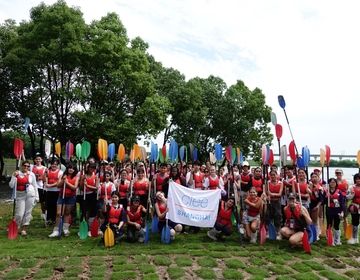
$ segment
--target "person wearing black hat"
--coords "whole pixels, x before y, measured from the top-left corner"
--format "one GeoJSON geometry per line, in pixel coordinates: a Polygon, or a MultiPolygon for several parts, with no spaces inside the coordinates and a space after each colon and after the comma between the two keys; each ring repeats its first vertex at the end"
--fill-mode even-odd
{"type": "Polygon", "coordinates": [[[144,222],[142,218],[143,214],[146,214],[146,208],[140,204],[140,197],[138,196],[133,196],[131,200],[131,205],[127,207],[127,240],[130,242],[135,242],[137,237],[138,242],[144,242],[145,231],[144,230],[144,222]]]}
{"type": "Polygon", "coordinates": [[[296,197],[294,193],[290,193],[288,197],[288,205],[284,208],[284,212],[286,220],[285,225],[280,231],[281,235],[285,238],[289,239],[290,244],[293,246],[302,246],[302,242],[303,234],[305,228],[312,223],[312,221],[307,209],[295,200],[296,197]]]}

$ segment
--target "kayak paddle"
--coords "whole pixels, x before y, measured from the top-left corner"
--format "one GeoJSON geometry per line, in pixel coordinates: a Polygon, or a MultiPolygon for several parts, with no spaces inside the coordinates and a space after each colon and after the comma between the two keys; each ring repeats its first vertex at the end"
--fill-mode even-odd
{"type": "Polygon", "coordinates": [[[62,193],[62,199],[61,208],[59,224],[58,229],[58,233],[59,231],[58,237],[61,238],[63,228],[64,220],[63,214],[64,208],[65,192],[66,187],[66,183],[64,180],[64,183],[62,193]]]}
{"type": "Polygon", "coordinates": [[[311,249],[309,241],[309,236],[307,230],[305,229],[303,233],[302,242],[303,248],[305,252],[310,254],[311,253],[311,249]]]}
{"type": "Polygon", "coordinates": [[[61,152],[61,144],[59,141],[55,143],[55,154],[56,154],[58,158],[60,158],[61,152]]]}
{"type": "Polygon", "coordinates": [[[109,228],[109,224],[108,224],[105,231],[104,236],[104,246],[107,248],[113,247],[115,245],[115,241],[114,234],[110,227],[109,228]]]}

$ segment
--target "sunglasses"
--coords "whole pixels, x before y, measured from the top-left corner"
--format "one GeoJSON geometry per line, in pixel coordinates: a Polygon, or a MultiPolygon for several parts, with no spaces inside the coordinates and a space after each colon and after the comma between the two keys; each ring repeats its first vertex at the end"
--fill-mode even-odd
{"type": "Polygon", "coordinates": [[[23,165],[23,167],[29,168],[31,166],[29,165],[23,165]]]}

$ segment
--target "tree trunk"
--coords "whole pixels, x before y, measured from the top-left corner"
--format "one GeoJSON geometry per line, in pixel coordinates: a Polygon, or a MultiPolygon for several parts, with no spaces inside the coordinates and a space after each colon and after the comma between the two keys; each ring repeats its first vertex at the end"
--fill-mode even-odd
{"type": "Polygon", "coordinates": [[[3,149],[4,145],[3,144],[3,138],[1,128],[0,131],[0,177],[2,181],[3,179],[3,174],[4,166],[3,149]]]}

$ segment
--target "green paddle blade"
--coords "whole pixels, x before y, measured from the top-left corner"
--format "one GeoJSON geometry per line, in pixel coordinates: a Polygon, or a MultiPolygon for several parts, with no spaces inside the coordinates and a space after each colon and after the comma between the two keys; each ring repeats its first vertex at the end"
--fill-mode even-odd
{"type": "Polygon", "coordinates": [[[233,226],[236,226],[236,219],[234,213],[232,213],[231,220],[233,226]]]}
{"type": "Polygon", "coordinates": [[[161,163],[164,163],[164,159],[165,161],[162,151],[161,147],[159,150],[159,159],[161,163]]]}
{"type": "Polygon", "coordinates": [[[79,232],[80,239],[83,240],[87,238],[88,234],[88,225],[84,218],[83,221],[80,223],[79,232]]]}
{"type": "Polygon", "coordinates": [[[89,158],[91,148],[90,143],[87,141],[83,141],[82,145],[81,146],[81,157],[83,160],[87,160],[88,156],[89,158]]]}

